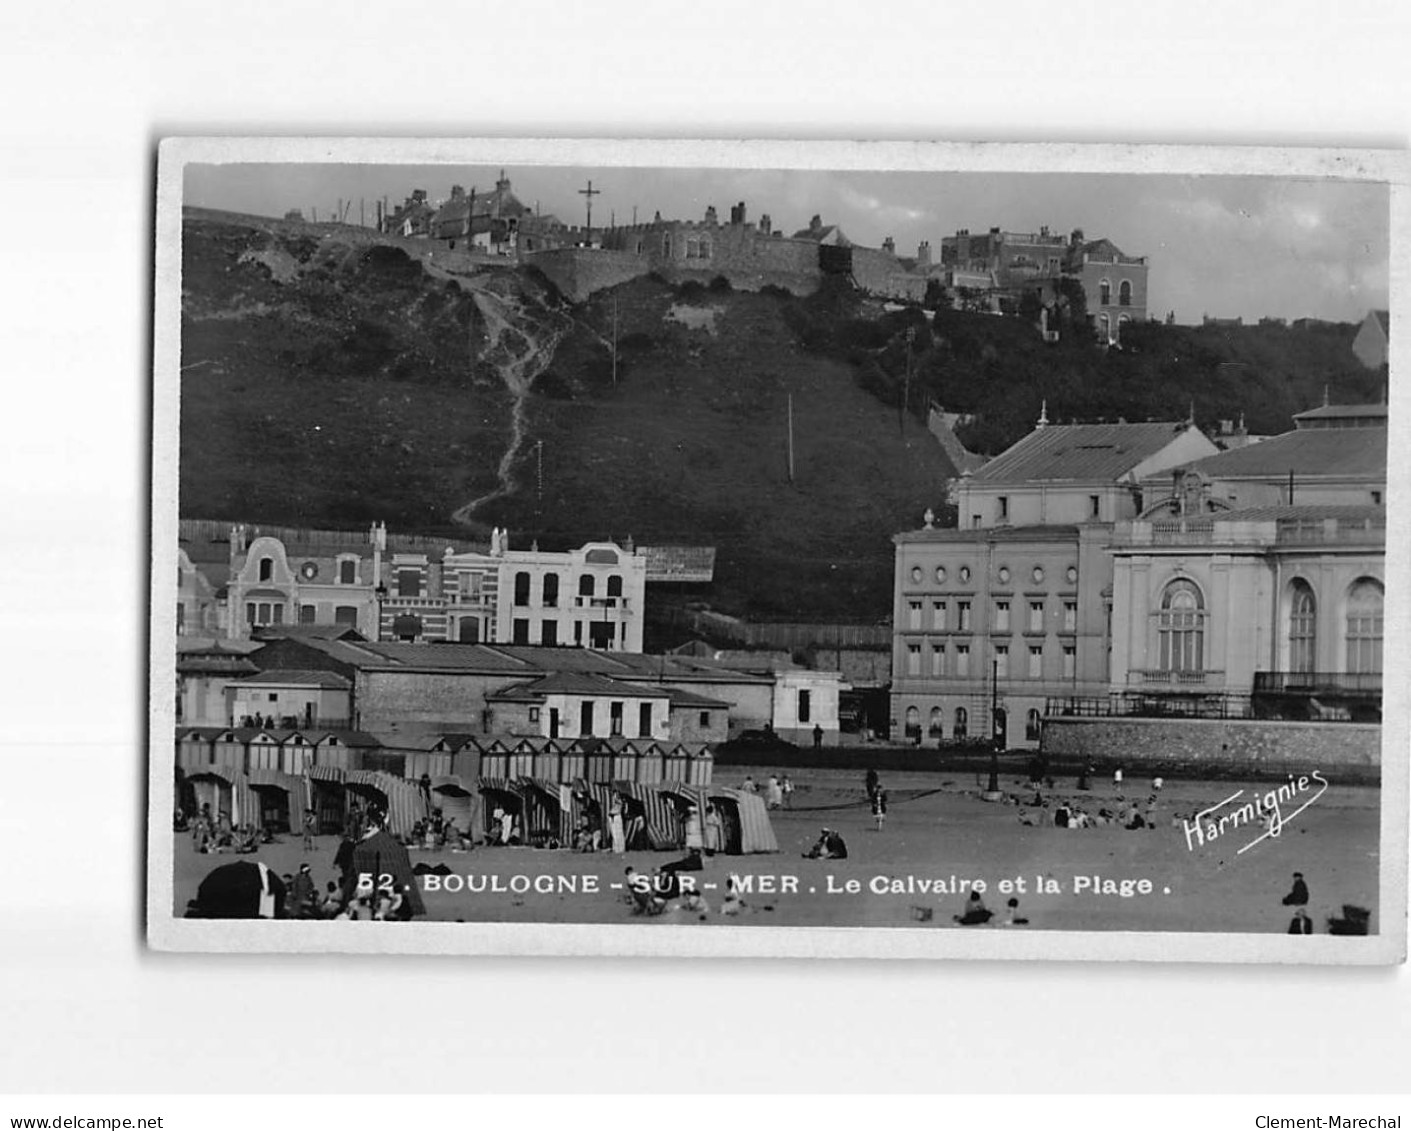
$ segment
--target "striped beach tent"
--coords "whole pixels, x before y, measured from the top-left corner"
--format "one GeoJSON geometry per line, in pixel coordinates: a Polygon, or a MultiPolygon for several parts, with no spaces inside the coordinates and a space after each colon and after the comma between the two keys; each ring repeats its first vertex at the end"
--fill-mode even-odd
{"type": "Polygon", "coordinates": [[[495,829],[496,823],[494,813],[497,808],[509,813],[522,823],[524,808],[524,797],[509,778],[481,777],[476,784],[481,800],[482,827],[487,835],[495,829]]]}
{"type": "Polygon", "coordinates": [[[539,844],[550,838],[555,839],[560,847],[572,846],[579,813],[571,786],[546,779],[525,778],[516,782],[524,802],[524,821],[527,843],[539,844]]]}
{"type": "MultiPolygon", "coordinates": [[[[684,824],[670,796],[652,785],[634,782],[624,784],[622,790],[629,799],[629,810],[643,822],[639,838],[646,843],[642,846],[661,851],[679,849],[684,846],[684,824]]],[[[637,838],[629,837],[628,848],[638,847],[637,838]]]]}
{"type": "Polygon", "coordinates": [[[300,829],[307,796],[306,780],[302,775],[295,775],[276,770],[254,768],[245,775],[257,806],[256,814],[251,817],[260,827],[276,831],[291,832],[300,829]]]}
{"type": "Polygon", "coordinates": [[[220,815],[225,814],[233,825],[243,824],[252,807],[253,799],[244,773],[225,766],[213,766],[188,773],[186,780],[193,792],[198,813],[203,806],[208,806],[213,819],[219,821],[220,815]]]}
{"type": "Polygon", "coordinates": [[[319,833],[342,833],[346,827],[347,805],[347,795],[344,782],[346,772],[341,766],[314,764],[305,771],[306,806],[315,809],[319,833]]]}
{"type": "Polygon", "coordinates": [[[733,854],[768,853],[780,851],[763,799],[756,794],[726,787],[711,787],[708,791],[709,800],[721,815],[725,842],[724,851],[733,854]]]}
{"type": "Polygon", "coordinates": [[[425,816],[425,806],[419,790],[415,784],[381,771],[351,770],[346,772],[345,787],[348,792],[356,794],[385,811],[387,816],[387,831],[397,836],[409,834],[414,825],[425,816]]]}

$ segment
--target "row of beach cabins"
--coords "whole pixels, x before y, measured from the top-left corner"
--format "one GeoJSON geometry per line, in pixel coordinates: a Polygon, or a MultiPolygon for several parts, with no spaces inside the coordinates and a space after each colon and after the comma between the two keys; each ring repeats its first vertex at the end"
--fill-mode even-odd
{"type": "Polygon", "coordinates": [[[712,785],[713,758],[706,746],[615,738],[571,740],[453,735],[379,737],[362,732],[271,731],[251,728],[185,728],[176,732],[177,804],[192,816],[205,805],[237,826],[252,825],[276,832],[298,829],[304,809],[313,809],[319,833],[343,833],[352,804],[385,809],[392,834],[406,837],[435,811],[473,839],[481,837],[500,811],[512,815],[530,845],[572,846],[585,816],[602,828],[614,806],[622,810],[632,849],[676,850],[684,847],[686,814],[693,805],[702,813],[711,805],[721,817],[724,852],[777,852],[777,845],[763,801],[755,794],[712,785]]]}

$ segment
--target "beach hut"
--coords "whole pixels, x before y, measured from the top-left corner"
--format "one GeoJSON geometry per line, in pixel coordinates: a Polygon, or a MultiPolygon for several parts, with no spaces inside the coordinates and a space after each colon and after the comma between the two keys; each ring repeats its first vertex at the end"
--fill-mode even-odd
{"type": "Polygon", "coordinates": [[[670,747],[665,751],[664,760],[663,780],[670,782],[688,783],[689,779],[688,754],[684,746],[678,744],[670,747]]]}
{"type": "Polygon", "coordinates": [[[245,743],[245,756],[242,760],[242,769],[280,770],[281,766],[281,741],[277,734],[272,731],[251,731],[245,743]]]}
{"type": "Polygon", "coordinates": [[[246,776],[253,797],[254,811],[246,816],[246,820],[273,832],[289,833],[298,830],[302,823],[302,811],[306,806],[307,789],[305,778],[276,770],[252,769],[246,776]]]}
{"type": "Polygon", "coordinates": [[[346,827],[347,797],[344,781],[346,771],[341,766],[323,765],[316,763],[307,769],[305,777],[306,789],[306,806],[315,809],[318,832],[323,833],[342,833],[346,827]]]}
{"type": "Polygon", "coordinates": [[[212,738],[211,767],[222,768],[231,773],[243,772],[247,766],[247,744],[261,732],[254,728],[232,728],[223,730],[212,738]]]}
{"type": "Polygon", "coordinates": [[[559,783],[565,780],[561,775],[562,761],[565,744],[553,739],[548,739],[534,755],[532,777],[537,780],[559,783]]]}
{"type": "Polygon", "coordinates": [[[687,765],[687,780],[689,784],[700,786],[709,786],[713,777],[713,754],[706,746],[690,749],[687,765]]]}
{"type": "Polygon", "coordinates": [[[525,778],[517,783],[524,802],[524,823],[526,843],[535,846],[571,846],[579,815],[577,802],[570,786],[547,779],[525,778]]]}
{"type": "Polygon", "coordinates": [[[536,752],[542,748],[542,739],[538,743],[533,739],[526,738],[518,741],[511,747],[507,777],[515,780],[532,777],[534,773],[534,761],[536,752]]]}
{"type": "Polygon", "coordinates": [[[500,739],[494,739],[487,745],[482,745],[480,777],[494,780],[509,779],[509,749],[500,739]]]}
{"type": "Polygon", "coordinates": [[[278,734],[280,744],[279,769],[290,775],[303,775],[306,770],[315,761],[315,747],[309,738],[302,731],[294,730],[278,734]]]}
{"type": "Polygon", "coordinates": [[[324,731],[320,732],[306,733],[313,747],[313,764],[344,769],[355,768],[355,754],[360,744],[357,740],[375,741],[369,736],[362,735],[357,732],[324,731]]]}
{"type": "Polygon", "coordinates": [[[214,764],[214,740],[225,732],[218,728],[193,727],[178,731],[176,743],[177,751],[177,764],[184,770],[190,771],[208,767],[214,764]]]}
{"type": "Polygon", "coordinates": [[[472,786],[457,775],[432,775],[432,806],[441,810],[443,818],[467,836],[473,836],[476,830],[474,818],[475,804],[475,794],[472,786]]]}
{"type": "Polygon", "coordinates": [[[237,803],[243,800],[248,791],[244,786],[244,774],[221,766],[207,768],[189,773],[186,780],[193,793],[197,814],[207,805],[213,819],[219,821],[220,815],[225,814],[233,825],[243,823],[244,815],[237,803]]]}
{"type": "Polygon", "coordinates": [[[559,780],[566,782],[586,781],[587,777],[586,756],[582,742],[576,740],[563,747],[560,759],[559,780]]]}
{"type": "Polygon", "coordinates": [[[640,757],[638,746],[632,741],[619,738],[611,741],[610,745],[613,751],[613,760],[611,778],[614,782],[636,782],[638,778],[638,764],[640,757]]]}
{"type": "Polygon", "coordinates": [[[601,740],[594,740],[590,746],[585,743],[586,780],[590,783],[606,783],[612,780],[613,752],[611,747],[601,740]]]}
{"type": "Polygon", "coordinates": [[[662,782],[664,775],[665,751],[661,745],[655,742],[649,742],[640,746],[636,781],[648,784],[662,782]]]}
{"type": "Polygon", "coordinates": [[[723,850],[729,854],[769,853],[780,851],[763,801],[757,794],[724,787],[711,787],[707,792],[709,800],[719,814],[722,822],[723,850]]]}
{"type": "Polygon", "coordinates": [[[382,809],[386,814],[386,829],[394,835],[400,836],[410,833],[414,825],[426,815],[426,806],[416,785],[382,771],[352,770],[346,773],[345,788],[349,794],[356,795],[366,805],[382,809]]]}
{"type": "Polygon", "coordinates": [[[453,751],[450,775],[460,778],[465,783],[474,783],[482,774],[482,750],[478,740],[468,737],[458,737],[453,740],[453,751]]]}

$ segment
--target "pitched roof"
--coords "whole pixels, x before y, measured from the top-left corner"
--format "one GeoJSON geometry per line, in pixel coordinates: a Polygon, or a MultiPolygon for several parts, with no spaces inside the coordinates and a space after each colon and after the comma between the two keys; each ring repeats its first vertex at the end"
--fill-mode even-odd
{"type": "Polygon", "coordinates": [[[313,639],[337,641],[343,640],[354,641],[366,641],[365,637],[354,627],[341,624],[282,624],[256,627],[252,632],[253,636],[262,641],[285,639],[309,640],[313,639]]]}
{"type": "Polygon", "coordinates": [[[244,677],[239,682],[247,684],[275,684],[283,686],[313,686],[347,691],[351,686],[350,681],[336,673],[310,670],[276,669],[260,672],[244,677]]]}
{"type": "MultiPolygon", "coordinates": [[[[1293,415],[1294,422],[1329,419],[1361,419],[1386,421],[1388,414],[1388,406],[1383,404],[1371,405],[1325,405],[1293,415]]],[[[1373,423],[1372,427],[1380,426],[1373,423]]]]}
{"type": "Polygon", "coordinates": [[[590,649],[567,647],[551,647],[528,645],[496,644],[488,647],[509,661],[542,671],[572,671],[628,674],[628,665],[618,660],[616,655],[590,649]]]}
{"type": "Polygon", "coordinates": [[[487,699],[501,700],[540,699],[547,694],[560,694],[602,696],[619,696],[641,698],[669,698],[671,693],[661,688],[651,688],[623,681],[580,672],[555,672],[538,679],[508,687],[489,695],[487,699]]]}
{"type": "Polygon", "coordinates": [[[1019,483],[1042,481],[1116,482],[1124,475],[1165,448],[1191,425],[1186,422],[1150,422],[1144,423],[1049,425],[1039,427],[971,475],[972,483],[1019,483]]]}
{"type": "Polygon", "coordinates": [[[716,709],[729,708],[730,704],[721,700],[715,699],[682,689],[668,688],[671,706],[692,709],[716,709]]]}
{"type": "Polygon", "coordinates": [[[1287,476],[1291,471],[1296,477],[1319,476],[1360,477],[1385,480],[1387,460],[1387,434],[1385,427],[1358,429],[1302,429],[1271,438],[1247,447],[1231,450],[1199,460],[1188,466],[1209,478],[1287,476]]]}
{"type": "Polygon", "coordinates": [[[979,529],[941,528],[933,527],[899,533],[893,536],[893,543],[970,543],[975,544],[1007,542],[1073,542],[1079,538],[1079,529],[1076,525],[990,526],[979,529]]]}
{"type": "MultiPolygon", "coordinates": [[[[475,671],[498,672],[524,670],[528,665],[496,649],[484,645],[396,643],[364,643],[356,646],[358,655],[347,660],[361,668],[457,671],[475,671]]],[[[324,642],[309,641],[316,645],[324,642]]]]}

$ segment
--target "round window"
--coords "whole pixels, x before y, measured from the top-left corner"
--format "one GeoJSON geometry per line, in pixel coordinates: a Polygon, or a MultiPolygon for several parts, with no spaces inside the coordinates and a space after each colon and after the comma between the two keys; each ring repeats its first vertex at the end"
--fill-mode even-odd
{"type": "Polygon", "coordinates": [[[1035,566],[1032,571],[1032,577],[1035,583],[1043,581],[1045,575],[1042,566],[1035,566]]]}
{"type": "Polygon", "coordinates": [[[1069,582],[1076,582],[1078,575],[1078,571],[1076,567],[1071,565],[1067,568],[1066,575],[1069,582]]]}
{"type": "Polygon", "coordinates": [[[1008,567],[1001,566],[998,572],[998,578],[1001,583],[1008,583],[1011,575],[1008,567]]]}
{"type": "Polygon", "coordinates": [[[317,563],[312,561],[306,561],[301,567],[300,572],[303,578],[307,580],[312,580],[317,577],[319,570],[317,563]]]}
{"type": "Polygon", "coordinates": [[[911,580],[915,583],[921,583],[923,576],[923,572],[920,566],[913,566],[910,572],[911,580]]]}
{"type": "Polygon", "coordinates": [[[935,570],[935,577],[937,582],[942,584],[946,581],[947,575],[946,569],[942,566],[938,566],[935,570]]]}
{"type": "Polygon", "coordinates": [[[962,566],[959,571],[959,577],[962,582],[968,582],[970,578],[971,574],[970,568],[967,566],[962,566]]]}

